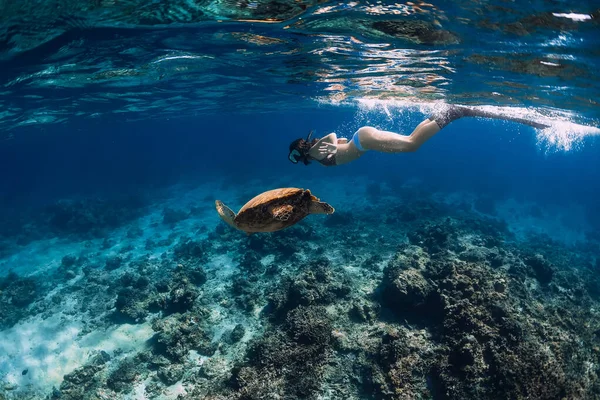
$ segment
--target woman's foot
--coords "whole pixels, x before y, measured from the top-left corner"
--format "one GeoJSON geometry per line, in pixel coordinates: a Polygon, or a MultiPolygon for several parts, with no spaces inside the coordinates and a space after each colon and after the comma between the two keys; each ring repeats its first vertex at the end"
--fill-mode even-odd
{"type": "Polygon", "coordinates": [[[450,123],[456,120],[465,116],[476,116],[472,114],[474,110],[465,107],[453,105],[449,105],[446,109],[434,113],[429,119],[436,122],[438,126],[442,129],[450,123]]]}

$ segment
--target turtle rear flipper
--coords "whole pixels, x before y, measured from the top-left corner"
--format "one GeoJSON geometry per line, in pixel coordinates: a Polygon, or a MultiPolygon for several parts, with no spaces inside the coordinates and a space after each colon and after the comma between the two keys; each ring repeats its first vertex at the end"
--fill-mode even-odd
{"type": "Polygon", "coordinates": [[[309,208],[310,213],[313,214],[333,214],[335,210],[332,206],[325,202],[315,201],[311,201],[309,208]]]}
{"type": "Polygon", "coordinates": [[[236,215],[235,214],[230,208],[223,204],[220,200],[216,200],[215,203],[216,209],[219,214],[220,218],[232,227],[236,229],[238,229],[237,225],[235,224],[234,219],[236,215]]]}

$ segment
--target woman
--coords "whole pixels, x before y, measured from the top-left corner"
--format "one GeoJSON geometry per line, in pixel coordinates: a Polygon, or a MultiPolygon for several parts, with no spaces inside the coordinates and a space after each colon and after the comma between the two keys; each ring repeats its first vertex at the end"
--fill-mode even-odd
{"type": "Polygon", "coordinates": [[[407,136],[380,130],[369,126],[362,127],[356,131],[350,141],[344,138],[337,138],[336,134],[332,133],[319,139],[311,139],[312,131],[305,140],[301,138],[290,143],[288,159],[295,164],[301,161],[306,165],[315,160],[325,166],[333,166],[345,164],[355,160],[362,156],[367,151],[372,150],[389,153],[410,152],[416,151],[419,147],[451,122],[466,116],[502,119],[520,123],[542,129],[549,126],[520,118],[508,117],[480,110],[459,106],[450,106],[445,112],[434,115],[420,123],[411,134],[407,136]]]}

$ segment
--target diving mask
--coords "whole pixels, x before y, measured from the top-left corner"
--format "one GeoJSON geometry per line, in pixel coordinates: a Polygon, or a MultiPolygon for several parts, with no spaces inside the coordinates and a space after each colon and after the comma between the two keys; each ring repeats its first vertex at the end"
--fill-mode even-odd
{"type": "Polygon", "coordinates": [[[290,151],[288,155],[289,162],[296,164],[302,160],[305,165],[309,164],[308,158],[309,160],[308,152],[312,144],[310,140],[313,133],[311,130],[305,139],[301,138],[296,140],[291,143],[290,147],[290,151]]]}
{"type": "Polygon", "coordinates": [[[301,158],[303,157],[301,153],[296,149],[295,149],[291,151],[288,156],[289,159],[292,163],[297,164],[299,160],[299,158],[301,158]]]}

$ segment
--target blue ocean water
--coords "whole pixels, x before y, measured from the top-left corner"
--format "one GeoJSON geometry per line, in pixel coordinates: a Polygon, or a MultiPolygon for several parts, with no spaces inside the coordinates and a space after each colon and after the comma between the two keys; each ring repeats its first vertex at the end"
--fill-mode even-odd
{"type": "Polygon", "coordinates": [[[0,52],[0,399],[256,399],[260,398],[381,399],[600,399],[600,278],[600,122],[598,66],[600,6],[591,2],[475,2],[173,1],[158,2],[118,1],[63,2],[29,0],[1,4],[0,52]],[[414,153],[388,154],[371,151],[350,164],[333,167],[289,163],[288,144],[312,130],[317,138],[332,132],[348,139],[363,125],[406,135],[446,104],[459,104],[548,124],[546,130],[508,121],[466,117],[452,122],[414,153]],[[214,208],[217,198],[237,211],[256,194],[279,187],[305,187],[337,209],[332,216],[312,215],[284,231],[247,236],[223,224],[214,208]]]}

